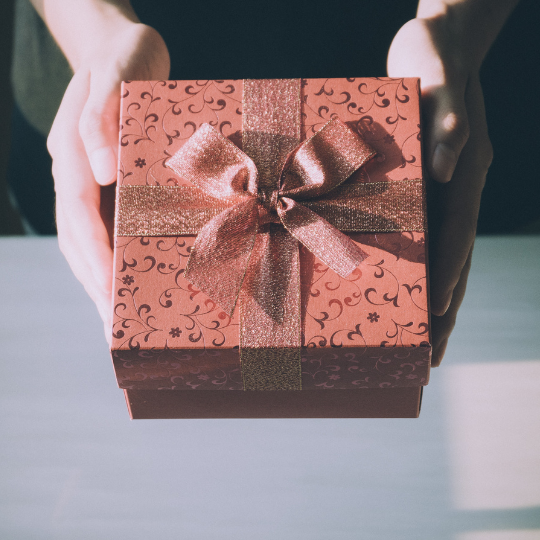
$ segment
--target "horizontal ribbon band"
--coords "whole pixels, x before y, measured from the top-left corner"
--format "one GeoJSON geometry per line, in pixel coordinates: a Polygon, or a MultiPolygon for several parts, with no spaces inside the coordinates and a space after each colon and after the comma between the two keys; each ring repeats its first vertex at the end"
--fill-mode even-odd
{"type": "MultiPolygon", "coordinates": [[[[332,194],[321,199],[305,201],[304,205],[318,214],[339,230],[347,232],[381,232],[422,231],[426,230],[425,216],[422,203],[423,197],[423,183],[421,179],[412,179],[399,181],[366,183],[362,182],[340,186],[332,194]]],[[[197,188],[189,186],[161,186],[128,185],[119,187],[120,193],[116,236],[168,236],[195,235],[199,233],[203,226],[235,202],[234,198],[227,200],[210,198],[197,188]]]]}
{"type": "Polygon", "coordinates": [[[119,187],[119,194],[116,231],[116,236],[165,236],[196,235],[206,223],[232,205],[225,200],[212,199],[199,189],[191,186],[161,186],[127,185],[119,187]]]}

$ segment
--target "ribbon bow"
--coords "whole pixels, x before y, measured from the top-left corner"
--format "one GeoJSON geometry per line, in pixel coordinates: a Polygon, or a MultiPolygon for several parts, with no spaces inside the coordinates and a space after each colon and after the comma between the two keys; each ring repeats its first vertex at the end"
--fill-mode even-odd
{"type": "MultiPolygon", "coordinates": [[[[368,256],[349,237],[301,202],[322,197],[339,186],[354,172],[375,155],[375,151],[338,119],[333,119],[314,135],[289,154],[273,186],[259,185],[259,171],[250,157],[208,124],[203,124],[178,152],[167,161],[167,166],[212,198],[216,199],[216,205],[230,205],[202,227],[193,246],[184,276],[220,305],[229,315],[233,313],[253,252],[257,235],[272,223],[281,223],[290,234],[323,262],[343,277],[347,276],[368,256]]],[[[274,270],[288,273],[277,260],[274,270]]],[[[283,306],[273,306],[274,313],[282,314],[283,306]]],[[[279,290],[273,296],[280,297],[279,290]]]]}

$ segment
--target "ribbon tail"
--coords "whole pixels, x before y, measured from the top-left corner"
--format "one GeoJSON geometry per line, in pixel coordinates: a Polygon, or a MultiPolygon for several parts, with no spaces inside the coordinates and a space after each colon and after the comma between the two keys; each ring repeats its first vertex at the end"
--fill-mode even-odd
{"type": "Polygon", "coordinates": [[[325,264],[331,268],[342,277],[348,277],[369,255],[358,247],[356,243],[347,236],[314,212],[303,205],[284,196],[277,210],[281,221],[287,231],[325,264]]]}
{"type": "Polygon", "coordinates": [[[215,301],[228,315],[232,316],[252,253],[258,229],[258,220],[257,203],[255,197],[249,199],[225,210],[206,224],[199,233],[192,248],[189,260],[184,274],[185,278],[215,301]]]}

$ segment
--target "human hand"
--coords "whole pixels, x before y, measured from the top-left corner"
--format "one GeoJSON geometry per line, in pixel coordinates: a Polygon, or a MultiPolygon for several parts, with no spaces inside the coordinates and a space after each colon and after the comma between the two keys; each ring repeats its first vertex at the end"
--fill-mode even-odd
{"type": "Polygon", "coordinates": [[[471,260],[481,196],[488,168],[492,159],[492,149],[488,135],[482,91],[478,75],[479,63],[464,49],[460,50],[460,41],[445,24],[442,19],[414,19],[405,24],[395,36],[388,54],[388,74],[392,77],[420,77],[424,135],[424,156],[429,178],[428,191],[429,252],[430,258],[430,297],[432,317],[432,366],[438,366],[443,358],[448,339],[454,327],[458,310],[464,297],[471,260]]]}
{"type": "Polygon", "coordinates": [[[70,266],[96,305],[104,324],[107,341],[111,340],[112,270],[113,262],[112,239],[112,220],[105,207],[111,208],[110,197],[115,197],[107,187],[115,182],[117,173],[117,151],[119,128],[120,84],[124,80],[167,80],[169,75],[169,55],[164,41],[153,28],[133,22],[127,22],[109,33],[105,32],[82,57],[62,101],[48,139],[48,148],[52,157],[56,196],[56,213],[59,245],[70,266]]]}

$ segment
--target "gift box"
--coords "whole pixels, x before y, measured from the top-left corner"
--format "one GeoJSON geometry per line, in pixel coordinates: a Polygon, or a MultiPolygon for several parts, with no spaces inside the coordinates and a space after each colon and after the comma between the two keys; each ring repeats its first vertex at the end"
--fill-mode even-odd
{"type": "Polygon", "coordinates": [[[431,352],[428,307],[425,200],[422,170],[418,79],[354,78],[191,81],[135,81],[123,83],[116,210],[112,358],[119,386],[125,393],[131,418],[288,417],[415,417],[419,415],[422,387],[428,383],[431,352]]]}

